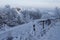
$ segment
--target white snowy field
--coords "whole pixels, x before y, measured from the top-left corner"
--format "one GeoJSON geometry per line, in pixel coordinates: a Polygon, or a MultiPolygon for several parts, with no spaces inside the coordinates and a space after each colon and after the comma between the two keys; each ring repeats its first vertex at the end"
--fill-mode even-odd
{"type": "Polygon", "coordinates": [[[0,34],[0,40],[60,40],[59,36],[60,38],[60,28],[59,25],[60,27],[60,22],[52,22],[49,26],[45,24],[45,28],[43,29],[41,24],[40,26],[40,23],[36,22],[40,20],[38,20],[34,21],[33,21],[29,23],[21,25],[8,29],[5,31],[1,31],[0,34]],[[35,24],[35,28],[36,30],[34,32],[33,28],[33,24],[35,24]],[[55,23],[55,24],[54,25],[54,23],[55,23]],[[44,30],[45,30],[45,31],[44,32],[44,30]]]}
{"type": "Polygon", "coordinates": [[[0,28],[0,40],[54,40],[58,39],[59,40],[59,36],[60,32],[57,32],[60,30],[59,25],[60,27],[59,23],[60,25],[60,19],[57,20],[56,18],[60,18],[60,9],[58,8],[53,9],[55,10],[50,9],[52,10],[44,9],[46,10],[42,9],[44,10],[38,9],[33,9],[35,8],[28,9],[30,8],[25,9],[17,8],[10,8],[10,7],[8,4],[6,7],[1,9],[0,12],[1,10],[0,14],[1,18],[0,16],[0,25],[1,23],[0,28]],[[44,23],[42,22],[45,21],[44,23]],[[41,11],[40,12],[40,10],[41,10],[41,11]]]}
{"type": "Polygon", "coordinates": [[[43,40],[60,40],[60,22],[56,22],[58,23],[54,23],[56,24],[48,31],[46,35],[43,35],[45,36],[40,39],[43,40]]]}

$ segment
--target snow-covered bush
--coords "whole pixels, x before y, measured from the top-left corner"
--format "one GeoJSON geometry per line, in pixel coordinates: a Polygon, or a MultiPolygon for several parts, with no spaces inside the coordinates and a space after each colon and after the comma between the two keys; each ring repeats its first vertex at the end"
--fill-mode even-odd
{"type": "MultiPolygon", "coordinates": [[[[19,17],[20,17],[16,11],[16,9],[14,8],[12,8],[8,5],[7,4],[4,8],[0,9],[0,22],[1,20],[0,24],[2,24],[2,23],[7,25],[10,26],[15,26],[21,24],[21,21],[19,17]]],[[[22,22],[22,24],[23,24],[23,23],[22,22]]]]}
{"type": "Polygon", "coordinates": [[[36,10],[37,11],[26,10],[21,11],[22,15],[23,13],[23,20],[24,18],[25,22],[28,22],[36,19],[40,19],[42,17],[42,13],[41,15],[40,11],[36,10]]]}
{"type": "Polygon", "coordinates": [[[40,19],[42,15],[39,11],[35,11],[37,12],[30,12],[29,15],[30,13],[30,18],[33,18],[33,20],[38,19],[40,19]]]}
{"type": "Polygon", "coordinates": [[[55,14],[56,18],[60,18],[60,9],[56,7],[55,10],[55,14]]]}
{"type": "Polygon", "coordinates": [[[8,5],[4,6],[6,7],[0,8],[0,25],[6,24],[7,25],[11,27],[22,24],[27,23],[33,20],[39,19],[43,19],[41,18],[46,19],[50,19],[55,17],[59,18],[58,17],[60,18],[60,10],[58,8],[54,9],[55,11],[54,12],[50,11],[50,12],[46,10],[42,12],[38,9],[28,9],[30,8],[26,9],[23,10],[19,8],[12,8],[8,5]],[[54,15],[49,15],[53,13],[54,13],[56,14],[54,15]]]}

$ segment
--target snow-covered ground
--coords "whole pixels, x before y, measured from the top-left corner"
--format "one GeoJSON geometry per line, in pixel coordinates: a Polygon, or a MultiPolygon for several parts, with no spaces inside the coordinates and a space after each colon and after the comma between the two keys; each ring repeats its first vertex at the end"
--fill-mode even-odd
{"type": "Polygon", "coordinates": [[[59,22],[55,23],[55,24],[47,33],[43,38],[40,39],[43,40],[60,40],[60,22],[59,22]]]}
{"type": "Polygon", "coordinates": [[[0,34],[0,40],[57,40],[58,39],[59,40],[60,38],[59,39],[60,35],[59,36],[60,32],[60,28],[59,25],[60,27],[60,22],[58,22],[54,24],[53,23],[55,22],[52,22],[48,27],[45,23],[45,28],[43,30],[42,26],[43,27],[40,23],[36,22],[40,20],[36,20],[31,22],[30,22],[26,24],[21,25],[8,29],[5,31],[1,31],[0,34]],[[33,30],[33,26],[35,23],[35,31],[33,30]]]}
{"type": "Polygon", "coordinates": [[[1,11],[0,16],[1,16],[0,21],[1,26],[0,24],[1,28],[0,26],[0,40],[57,40],[58,39],[59,40],[60,38],[59,39],[60,35],[60,31],[59,31],[60,29],[59,25],[60,27],[60,18],[59,20],[55,19],[60,17],[60,12],[58,10],[60,9],[57,8],[52,11],[53,10],[46,10],[45,8],[45,10],[41,12],[38,8],[38,10],[36,9],[31,8],[33,9],[27,9],[26,10],[24,9],[22,10],[19,8],[14,9],[16,8],[10,8],[8,5],[7,7],[0,10],[1,11]],[[19,10],[19,11],[18,12],[18,10],[19,10]],[[55,10],[55,11],[54,12],[54,10],[55,10]],[[44,23],[44,21],[45,21],[45,22],[44,23]]]}

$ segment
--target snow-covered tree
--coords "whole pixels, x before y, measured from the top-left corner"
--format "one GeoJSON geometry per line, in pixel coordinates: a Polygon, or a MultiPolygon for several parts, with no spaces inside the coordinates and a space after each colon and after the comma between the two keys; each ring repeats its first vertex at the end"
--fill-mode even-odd
{"type": "Polygon", "coordinates": [[[58,18],[60,18],[60,11],[58,7],[55,8],[55,14],[57,15],[54,15],[58,18]]]}
{"type": "MultiPolygon", "coordinates": [[[[16,11],[15,8],[11,8],[9,5],[6,5],[4,8],[0,9],[0,14],[2,19],[1,19],[3,21],[3,24],[9,25],[8,26],[14,26],[19,24],[19,22],[21,22],[21,20],[19,20],[19,18],[18,18],[18,13],[16,11]],[[20,21],[18,22],[18,21],[20,21]]],[[[21,24],[21,23],[20,24],[21,24]]]]}
{"type": "Polygon", "coordinates": [[[37,11],[32,10],[34,11],[27,10],[22,11],[20,12],[22,13],[24,18],[22,18],[26,21],[24,22],[28,22],[36,19],[40,19],[42,17],[42,13],[41,15],[40,11],[36,10],[37,11]]]}

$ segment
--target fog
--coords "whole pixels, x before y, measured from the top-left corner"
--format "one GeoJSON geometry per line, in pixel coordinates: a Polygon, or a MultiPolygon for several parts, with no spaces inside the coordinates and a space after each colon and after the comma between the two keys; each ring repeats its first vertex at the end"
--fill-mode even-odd
{"type": "Polygon", "coordinates": [[[56,7],[60,7],[60,0],[0,0],[0,6],[8,5],[15,6],[19,6],[32,7],[50,7],[48,8],[56,7]]]}

